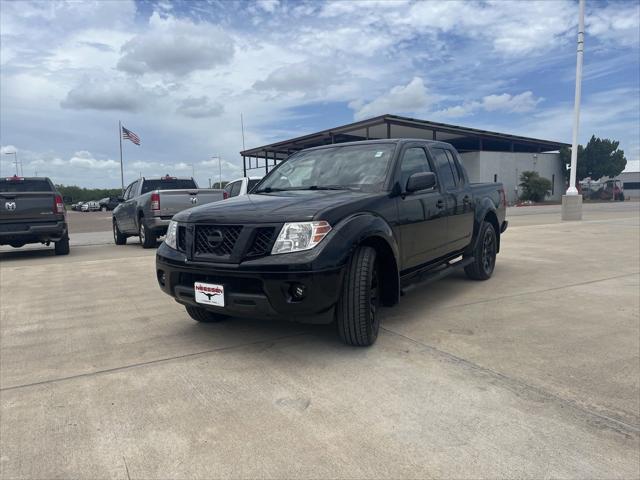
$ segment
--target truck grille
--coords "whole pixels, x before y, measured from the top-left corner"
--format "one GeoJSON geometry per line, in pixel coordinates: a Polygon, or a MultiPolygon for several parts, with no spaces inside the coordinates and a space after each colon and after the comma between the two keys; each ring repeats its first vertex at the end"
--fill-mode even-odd
{"type": "Polygon", "coordinates": [[[195,230],[194,249],[195,255],[204,255],[231,256],[239,236],[242,230],[242,226],[217,226],[197,225],[195,230]]]}
{"type": "Polygon", "coordinates": [[[182,252],[186,252],[186,227],[182,226],[178,226],[177,243],[177,249],[182,252]]]}
{"type": "Polygon", "coordinates": [[[248,257],[252,257],[259,256],[267,254],[270,250],[275,231],[275,227],[263,227],[255,229],[254,239],[252,244],[246,255],[248,257]]]}

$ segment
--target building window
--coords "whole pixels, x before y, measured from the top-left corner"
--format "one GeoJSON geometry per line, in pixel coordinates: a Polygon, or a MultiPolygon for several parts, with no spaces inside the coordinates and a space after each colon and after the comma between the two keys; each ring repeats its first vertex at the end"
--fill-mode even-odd
{"type": "Polygon", "coordinates": [[[551,194],[554,195],[555,189],[555,174],[553,174],[552,177],[552,183],[551,194]]]}

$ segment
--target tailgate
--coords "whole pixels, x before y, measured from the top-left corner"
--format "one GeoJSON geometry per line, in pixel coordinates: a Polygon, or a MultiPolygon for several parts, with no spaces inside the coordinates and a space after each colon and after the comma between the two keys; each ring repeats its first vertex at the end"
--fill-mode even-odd
{"type": "Polygon", "coordinates": [[[0,192],[0,221],[23,220],[31,219],[40,221],[49,219],[55,215],[54,208],[55,193],[51,192],[0,192]]]}
{"type": "Polygon", "coordinates": [[[204,189],[185,189],[183,190],[160,190],[160,210],[154,211],[154,214],[164,217],[167,216],[172,216],[186,209],[219,200],[222,200],[222,190],[204,189]]]}

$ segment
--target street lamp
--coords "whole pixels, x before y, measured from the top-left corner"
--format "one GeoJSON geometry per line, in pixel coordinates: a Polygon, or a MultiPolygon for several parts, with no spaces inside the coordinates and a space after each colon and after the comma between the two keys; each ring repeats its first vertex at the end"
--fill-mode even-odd
{"type": "Polygon", "coordinates": [[[574,103],[574,112],[571,155],[571,165],[569,186],[565,194],[562,198],[562,220],[582,220],[582,197],[578,192],[576,185],[578,142],[578,135],[580,111],[582,71],[584,48],[584,22],[585,0],[579,0],[579,19],[577,53],[575,94],[574,103]]]}
{"type": "MultiPolygon", "coordinates": [[[[5,155],[14,155],[14,163],[16,167],[16,175],[19,175],[18,168],[18,162],[17,151],[12,151],[14,152],[5,152],[5,155]]],[[[23,171],[22,169],[22,165],[19,166],[21,166],[21,170],[23,171]]]]}
{"type": "Polygon", "coordinates": [[[219,160],[218,161],[219,167],[219,188],[222,189],[222,184],[221,165],[221,158],[219,155],[215,155],[210,158],[215,159],[219,160]]]}

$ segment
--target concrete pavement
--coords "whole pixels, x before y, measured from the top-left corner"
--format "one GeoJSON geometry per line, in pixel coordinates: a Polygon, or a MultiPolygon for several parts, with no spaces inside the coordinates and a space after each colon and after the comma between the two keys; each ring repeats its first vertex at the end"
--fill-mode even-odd
{"type": "Polygon", "coordinates": [[[483,478],[640,478],[640,204],[626,203],[605,208],[585,206],[584,222],[561,223],[557,212],[512,213],[494,277],[487,282],[472,282],[460,275],[411,291],[396,308],[384,310],[383,330],[376,346],[361,350],[341,345],[332,327],[238,320],[203,326],[191,321],[182,308],[158,290],[154,277],[154,252],[135,245],[76,245],[68,257],[56,257],[46,250],[0,252],[0,477],[5,478],[483,478]]]}

